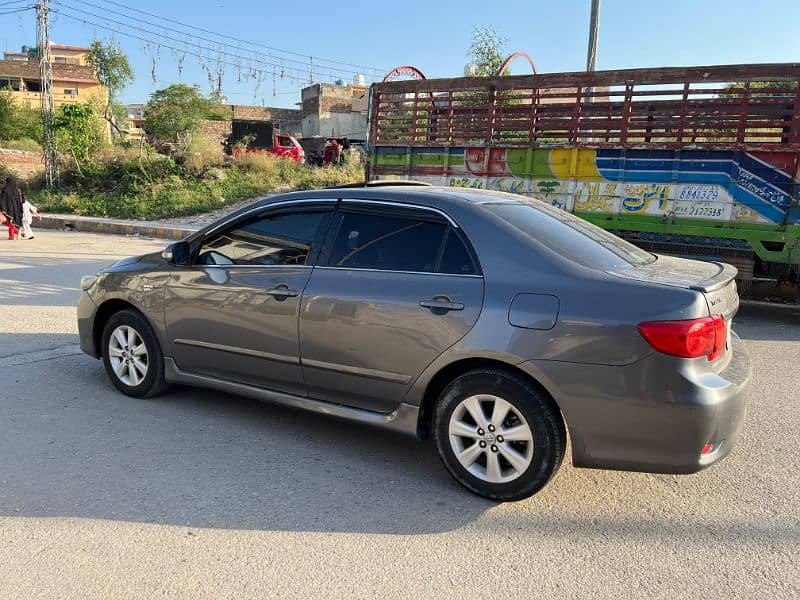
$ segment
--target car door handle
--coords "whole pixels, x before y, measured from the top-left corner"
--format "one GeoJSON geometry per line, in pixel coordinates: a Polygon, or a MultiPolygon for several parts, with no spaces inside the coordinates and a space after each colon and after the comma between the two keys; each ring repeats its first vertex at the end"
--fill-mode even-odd
{"type": "Polygon", "coordinates": [[[272,289],[266,290],[266,293],[274,297],[279,298],[295,297],[299,295],[299,291],[291,289],[285,284],[281,284],[272,289]]]}
{"type": "Polygon", "coordinates": [[[445,296],[443,297],[437,297],[433,299],[420,301],[419,305],[422,307],[436,310],[455,311],[459,311],[464,309],[464,304],[460,302],[453,302],[445,296]]]}

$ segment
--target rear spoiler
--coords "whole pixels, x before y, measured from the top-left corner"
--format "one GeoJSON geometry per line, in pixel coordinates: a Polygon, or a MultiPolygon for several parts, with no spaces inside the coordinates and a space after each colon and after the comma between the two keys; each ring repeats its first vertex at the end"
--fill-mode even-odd
{"type": "Polygon", "coordinates": [[[719,268],[719,272],[712,277],[700,283],[689,286],[691,289],[702,292],[707,293],[721,289],[730,283],[738,274],[738,269],[732,265],[715,261],[708,261],[715,265],[719,268]]]}

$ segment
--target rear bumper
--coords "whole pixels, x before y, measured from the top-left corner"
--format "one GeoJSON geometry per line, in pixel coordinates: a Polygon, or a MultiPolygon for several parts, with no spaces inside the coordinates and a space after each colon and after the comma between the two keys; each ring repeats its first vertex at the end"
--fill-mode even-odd
{"type": "Polygon", "coordinates": [[[742,429],[752,370],[750,356],[738,337],[732,333],[732,359],[720,373],[710,373],[705,358],[688,360],[656,353],[638,362],[620,367],[534,361],[520,365],[534,376],[542,373],[563,413],[572,439],[574,466],[659,473],[692,473],[703,469],[725,457],[734,446],[742,429]],[[713,452],[701,456],[704,445],[714,444],[713,452]]]}

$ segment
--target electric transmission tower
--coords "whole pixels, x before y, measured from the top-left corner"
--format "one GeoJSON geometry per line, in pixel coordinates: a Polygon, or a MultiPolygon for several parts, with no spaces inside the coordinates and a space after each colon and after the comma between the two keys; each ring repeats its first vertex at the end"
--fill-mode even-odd
{"type": "Polygon", "coordinates": [[[38,0],[36,5],[37,19],[37,50],[39,58],[40,91],[43,127],[43,159],[45,171],[45,181],[48,186],[54,185],[58,179],[58,159],[55,145],[54,124],[55,117],[54,112],[52,86],[52,65],[50,47],[49,0],[38,0]]]}

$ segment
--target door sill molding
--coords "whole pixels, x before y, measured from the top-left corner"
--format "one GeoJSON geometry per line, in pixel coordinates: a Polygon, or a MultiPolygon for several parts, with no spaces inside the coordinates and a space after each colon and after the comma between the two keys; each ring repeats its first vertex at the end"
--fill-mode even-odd
{"type": "Polygon", "coordinates": [[[248,397],[261,401],[297,408],[334,417],[375,426],[412,436],[418,437],[417,426],[420,407],[404,403],[391,413],[381,413],[327,402],[283,392],[275,391],[181,370],[171,357],[164,357],[165,378],[168,382],[212,389],[236,395],[248,397]]]}

